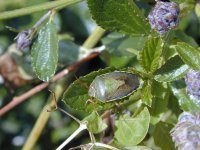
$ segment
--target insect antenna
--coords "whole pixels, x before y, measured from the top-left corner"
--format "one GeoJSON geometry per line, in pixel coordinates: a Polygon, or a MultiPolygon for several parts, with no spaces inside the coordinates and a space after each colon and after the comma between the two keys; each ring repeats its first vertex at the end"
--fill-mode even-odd
{"type": "Polygon", "coordinates": [[[58,110],[68,116],[74,120],[78,123],[79,123],[80,125],[81,121],[69,113],[65,111],[65,110],[61,108],[57,105],[57,101],[56,97],[55,92],[54,92],[50,90],[49,90],[52,94],[53,98],[52,96],[52,101],[54,104],[55,108],[52,110],[47,109],[47,112],[50,112],[58,110]]]}
{"type": "Polygon", "coordinates": [[[78,82],[84,87],[88,89],[89,89],[89,86],[88,85],[83,83],[84,82],[81,82],[80,78],[79,78],[75,75],[74,75],[76,79],[77,83],[78,82]]]}

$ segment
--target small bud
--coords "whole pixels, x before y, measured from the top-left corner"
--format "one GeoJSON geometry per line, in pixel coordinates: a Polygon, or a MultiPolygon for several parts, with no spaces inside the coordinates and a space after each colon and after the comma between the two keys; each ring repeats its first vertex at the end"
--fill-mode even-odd
{"type": "Polygon", "coordinates": [[[184,150],[199,150],[200,148],[200,113],[199,113],[195,115],[188,113],[185,112],[180,115],[179,120],[175,127],[172,129],[171,133],[172,139],[175,143],[175,146],[179,148],[177,149],[184,150]]]}
{"type": "Polygon", "coordinates": [[[155,6],[152,10],[148,16],[149,21],[152,29],[155,29],[159,34],[163,34],[167,32],[168,30],[173,29],[178,25],[179,21],[178,14],[179,16],[179,6],[174,2],[169,2],[157,1],[156,5],[155,6]]]}
{"type": "Polygon", "coordinates": [[[196,104],[200,104],[200,71],[198,71],[190,70],[185,77],[186,89],[186,90],[188,94],[189,95],[190,95],[195,102],[196,104]]]}
{"type": "Polygon", "coordinates": [[[17,49],[24,49],[31,45],[32,41],[32,38],[33,30],[31,29],[27,30],[25,30],[19,33],[18,34],[16,38],[14,39],[16,39],[16,43],[17,49]]]}

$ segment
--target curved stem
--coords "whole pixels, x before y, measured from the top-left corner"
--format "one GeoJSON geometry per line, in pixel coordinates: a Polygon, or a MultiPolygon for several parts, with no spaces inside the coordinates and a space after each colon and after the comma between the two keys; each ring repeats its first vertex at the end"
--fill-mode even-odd
{"type": "Polygon", "coordinates": [[[0,20],[3,20],[12,18],[21,16],[31,14],[36,12],[41,11],[47,10],[59,7],[61,8],[62,7],[66,7],[66,6],[80,2],[84,1],[82,0],[58,0],[56,1],[48,2],[41,4],[40,4],[33,6],[23,8],[9,11],[7,11],[0,13],[0,20]]]}
{"type": "Polygon", "coordinates": [[[95,30],[92,34],[93,35],[89,36],[89,38],[84,42],[83,47],[89,49],[93,48],[97,43],[102,36],[104,35],[105,31],[104,29],[98,26],[97,26],[95,30]]]}
{"type": "Polygon", "coordinates": [[[43,16],[34,24],[32,28],[37,28],[47,19],[48,19],[52,12],[53,11],[49,11],[45,14],[43,15],[45,16],[43,16]]]}
{"type": "Polygon", "coordinates": [[[72,115],[61,108],[58,107],[58,111],[59,110],[65,114],[70,117],[78,123],[81,124],[81,121],[72,115]]]}
{"type": "Polygon", "coordinates": [[[87,125],[83,123],[81,123],[79,128],[68,138],[55,150],[63,150],[61,149],[65,146],[72,140],[82,131],[86,129],[87,129],[87,125]]]}
{"type": "Polygon", "coordinates": [[[90,143],[91,145],[94,144],[94,146],[102,148],[104,148],[112,150],[119,150],[119,149],[109,145],[101,143],[95,142],[97,143],[90,143]]]}
{"type": "MultiPolygon", "coordinates": [[[[46,110],[46,106],[45,106],[39,116],[33,128],[26,141],[26,142],[23,147],[22,150],[28,150],[33,149],[33,147],[38,138],[40,137],[41,133],[43,130],[49,118],[51,113],[47,112],[46,110]]],[[[63,91],[63,86],[62,88],[63,84],[62,86],[63,83],[62,82],[58,84],[57,85],[55,88],[55,93],[57,97],[60,97],[63,91]]],[[[51,101],[51,96],[49,96],[48,101],[48,102],[51,101]]],[[[52,101],[48,106],[51,106],[52,104],[51,105],[52,101]]]]}

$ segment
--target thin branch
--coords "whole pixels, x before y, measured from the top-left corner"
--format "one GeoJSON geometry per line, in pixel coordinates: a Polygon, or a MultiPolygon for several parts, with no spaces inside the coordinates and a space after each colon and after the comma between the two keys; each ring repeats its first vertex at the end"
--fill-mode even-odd
{"type": "MultiPolygon", "coordinates": [[[[34,128],[33,126],[32,130],[27,138],[25,143],[22,148],[22,150],[29,150],[33,149],[33,148],[35,144],[39,138],[49,118],[51,113],[50,113],[46,111],[47,107],[49,107],[53,105],[52,99],[50,95],[47,101],[47,103],[43,108],[40,114],[35,123],[34,128]]],[[[64,83],[60,82],[58,83],[57,83],[54,89],[56,96],[56,97],[60,97],[62,94],[64,89],[63,88],[63,84],[64,83]]]]}
{"type": "MultiPolygon", "coordinates": [[[[23,150],[32,149],[35,144],[40,136],[46,124],[50,114],[51,113],[47,113],[47,111],[42,111],[36,122],[36,123],[33,128],[33,129],[30,134],[24,146],[23,145],[23,150]]],[[[69,73],[70,70],[73,71],[73,68],[77,67],[83,63],[93,58],[98,55],[101,51],[98,51],[94,49],[95,50],[90,50],[97,53],[91,53],[86,57],[80,60],[78,60],[78,63],[65,69],[58,74],[52,79],[55,81],[60,79],[64,76],[69,73]]],[[[99,35],[99,39],[95,37],[93,41],[90,41],[91,43],[87,45],[83,44],[84,47],[87,48],[91,47],[90,44],[93,45],[98,42],[101,38],[99,35]]],[[[102,29],[100,31],[100,27],[97,27],[94,32],[97,30],[99,31],[99,34],[104,35],[102,34],[106,31],[102,29]]],[[[62,90],[58,92],[57,90],[56,91],[55,93],[57,96],[61,94],[63,89],[63,88],[61,88],[62,90]]],[[[58,84],[56,84],[55,89],[56,89],[60,89],[60,85],[58,84]]],[[[93,32],[89,37],[93,36],[93,32]]],[[[85,40],[88,41],[88,40],[89,39],[85,40]]],[[[51,106],[51,105],[52,104],[48,105],[51,106]]],[[[33,94],[35,94],[34,92],[33,94]]]]}
{"type": "Polygon", "coordinates": [[[94,143],[90,143],[83,145],[82,145],[75,147],[69,149],[69,150],[84,149],[92,149],[93,147],[97,148],[101,148],[99,149],[104,148],[112,150],[121,150],[119,149],[114,147],[103,143],[96,142],[94,143]]]}
{"type": "Polygon", "coordinates": [[[89,143],[90,145],[94,145],[95,147],[102,148],[106,148],[112,150],[119,150],[119,149],[109,145],[97,142],[95,143],[89,143]]]}
{"type": "Polygon", "coordinates": [[[0,13],[0,20],[3,20],[12,18],[21,16],[30,14],[40,11],[48,10],[51,9],[56,8],[60,9],[62,6],[62,8],[67,6],[70,5],[80,2],[84,1],[82,0],[56,0],[58,1],[53,1],[40,4],[33,6],[23,8],[19,9],[11,10],[12,11],[7,11],[0,13]]]}
{"type": "Polygon", "coordinates": [[[79,128],[68,138],[55,150],[62,150],[62,148],[63,148],[70,142],[81,132],[86,129],[87,129],[87,125],[83,123],[81,123],[79,128]]]}
{"type": "MultiPolygon", "coordinates": [[[[19,96],[14,97],[7,105],[0,109],[0,117],[2,116],[13,108],[15,107],[32,96],[37,93],[46,88],[47,86],[48,88],[49,83],[43,83],[41,84],[40,84],[30,90],[19,96]]],[[[99,55],[100,54],[96,52],[91,54],[90,55],[78,62],[74,64],[63,70],[54,76],[52,80],[54,82],[60,79],[66,75],[70,72],[75,71],[82,63],[86,62],[99,55]]]]}
{"type": "Polygon", "coordinates": [[[50,10],[45,14],[34,24],[32,28],[38,28],[42,23],[43,25],[43,22],[49,18],[52,13],[52,11],[50,10]]]}

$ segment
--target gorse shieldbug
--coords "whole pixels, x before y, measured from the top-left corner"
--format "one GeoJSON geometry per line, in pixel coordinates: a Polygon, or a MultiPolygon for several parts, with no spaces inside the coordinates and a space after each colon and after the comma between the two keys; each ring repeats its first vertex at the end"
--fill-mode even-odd
{"type": "Polygon", "coordinates": [[[130,95],[131,94],[139,87],[140,83],[140,82],[138,78],[135,74],[125,72],[115,71],[114,72],[103,74],[98,76],[94,79],[90,85],[88,93],[88,95],[97,99],[103,102],[108,102],[113,101],[124,98],[130,95]]]}

